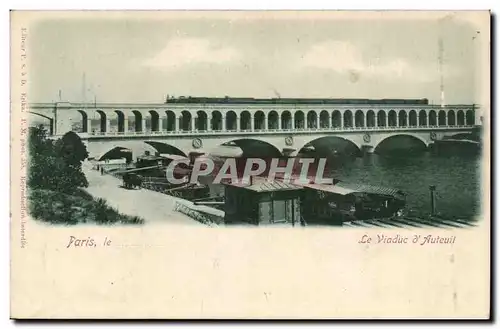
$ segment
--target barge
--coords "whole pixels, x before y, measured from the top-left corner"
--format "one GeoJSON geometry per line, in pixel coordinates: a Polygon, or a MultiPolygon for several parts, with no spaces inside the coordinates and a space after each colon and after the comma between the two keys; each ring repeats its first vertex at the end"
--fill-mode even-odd
{"type": "Polygon", "coordinates": [[[305,215],[310,223],[334,225],[341,225],[345,222],[363,220],[368,220],[401,216],[403,215],[406,204],[406,196],[404,192],[397,189],[379,186],[346,182],[335,180],[330,184],[303,184],[304,192],[303,198],[304,210],[305,215]]]}

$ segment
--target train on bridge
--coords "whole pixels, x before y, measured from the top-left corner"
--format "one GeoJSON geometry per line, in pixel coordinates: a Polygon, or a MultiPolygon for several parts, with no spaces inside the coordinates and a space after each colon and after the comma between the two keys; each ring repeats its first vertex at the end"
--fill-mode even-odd
{"type": "Polygon", "coordinates": [[[346,98],[261,98],[239,97],[232,97],[226,96],[222,98],[212,97],[197,97],[187,96],[173,97],[167,96],[165,103],[172,104],[318,104],[341,105],[406,105],[429,105],[429,100],[425,98],[421,99],[380,99],[346,98]]]}

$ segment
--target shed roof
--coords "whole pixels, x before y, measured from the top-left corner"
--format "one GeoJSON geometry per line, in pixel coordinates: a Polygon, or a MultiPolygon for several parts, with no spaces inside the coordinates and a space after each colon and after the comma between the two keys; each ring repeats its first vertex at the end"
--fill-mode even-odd
{"type": "Polygon", "coordinates": [[[405,194],[404,192],[398,189],[389,187],[373,185],[344,182],[339,182],[335,185],[339,187],[348,188],[360,192],[375,194],[389,195],[392,196],[397,197],[401,196],[405,194]]]}
{"type": "Polygon", "coordinates": [[[164,159],[179,160],[184,160],[189,159],[185,156],[178,155],[174,154],[162,153],[161,152],[160,157],[164,159]]]}
{"type": "Polygon", "coordinates": [[[344,182],[339,181],[335,184],[305,184],[302,186],[331,193],[342,195],[347,195],[353,193],[363,193],[385,195],[401,198],[405,193],[398,189],[381,186],[354,183],[344,182]]]}
{"type": "Polygon", "coordinates": [[[226,184],[228,185],[238,187],[257,192],[270,192],[292,190],[299,190],[304,187],[295,184],[287,183],[277,180],[270,181],[263,177],[253,177],[252,184],[246,184],[242,182],[226,184]]]}
{"type": "Polygon", "coordinates": [[[314,189],[336,194],[345,195],[356,192],[357,191],[348,188],[344,188],[340,186],[334,185],[324,184],[320,184],[308,183],[310,184],[305,184],[302,186],[309,188],[314,189]]]}
{"type": "Polygon", "coordinates": [[[162,160],[163,158],[163,157],[155,155],[141,155],[137,157],[137,159],[146,160],[162,160]]]}

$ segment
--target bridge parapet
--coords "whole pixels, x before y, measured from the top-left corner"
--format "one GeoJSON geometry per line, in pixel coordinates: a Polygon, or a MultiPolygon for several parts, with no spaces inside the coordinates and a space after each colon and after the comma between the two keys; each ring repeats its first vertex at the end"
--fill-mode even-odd
{"type": "Polygon", "coordinates": [[[223,131],[217,130],[202,130],[186,131],[182,130],[174,131],[150,131],[128,132],[96,132],[85,134],[79,134],[83,138],[101,138],[154,136],[207,136],[243,134],[254,135],[275,135],[284,134],[288,135],[308,133],[325,133],[330,132],[334,133],[365,132],[373,132],[371,131],[384,132],[424,131],[435,130],[469,130],[475,127],[474,125],[462,125],[458,126],[416,126],[394,127],[343,127],[321,128],[284,129],[266,129],[244,130],[227,130],[223,131]]]}
{"type": "Polygon", "coordinates": [[[393,127],[386,129],[364,129],[360,127],[348,129],[314,129],[254,131],[228,131],[222,132],[210,131],[186,132],[182,131],[165,134],[161,132],[150,132],[127,134],[116,133],[107,135],[103,134],[90,135],[84,140],[92,157],[99,157],[114,148],[118,147],[130,150],[135,158],[146,151],[153,152],[183,155],[187,156],[190,152],[222,154],[228,156],[244,150],[245,154],[255,156],[274,154],[279,153],[294,156],[306,146],[320,147],[324,152],[326,145],[332,142],[343,146],[346,141],[360,150],[364,149],[375,150],[380,143],[388,138],[399,136],[406,136],[415,138],[421,141],[426,147],[435,141],[445,138],[453,138],[456,134],[471,133],[475,126],[432,126],[430,127],[393,127]]]}
{"type": "Polygon", "coordinates": [[[258,131],[266,133],[272,131],[297,131],[305,130],[350,131],[354,129],[365,130],[415,126],[427,128],[431,126],[451,126],[456,127],[473,125],[479,121],[476,117],[477,105],[448,105],[443,107],[435,105],[397,104],[369,105],[357,104],[187,104],[81,104],[60,103],[54,104],[31,105],[31,111],[44,110],[53,112],[44,112],[43,116],[49,119],[53,118],[54,133],[59,135],[71,130],[92,133],[96,135],[109,135],[118,133],[124,135],[148,135],[147,130],[169,135],[204,132],[258,131]]]}

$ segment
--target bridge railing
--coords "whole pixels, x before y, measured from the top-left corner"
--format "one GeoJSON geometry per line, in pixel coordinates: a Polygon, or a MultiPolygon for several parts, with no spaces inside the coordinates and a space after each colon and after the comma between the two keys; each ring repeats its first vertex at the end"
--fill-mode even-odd
{"type": "Polygon", "coordinates": [[[288,128],[278,129],[247,129],[233,130],[193,130],[163,131],[132,131],[122,132],[114,131],[106,132],[96,131],[88,133],[88,137],[111,136],[131,136],[180,135],[200,135],[241,134],[254,134],[258,133],[263,134],[288,133],[309,132],[317,133],[324,132],[342,132],[365,131],[395,131],[440,129],[446,130],[461,129],[467,129],[474,128],[476,125],[431,125],[419,126],[413,125],[411,126],[407,125],[405,126],[368,126],[346,127],[333,127],[311,128],[296,128],[292,129],[288,128]]]}
{"type": "Polygon", "coordinates": [[[183,214],[201,223],[211,227],[216,227],[224,223],[224,218],[222,214],[213,214],[198,210],[192,205],[186,204],[188,203],[176,201],[174,208],[174,210],[183,214]]]}

